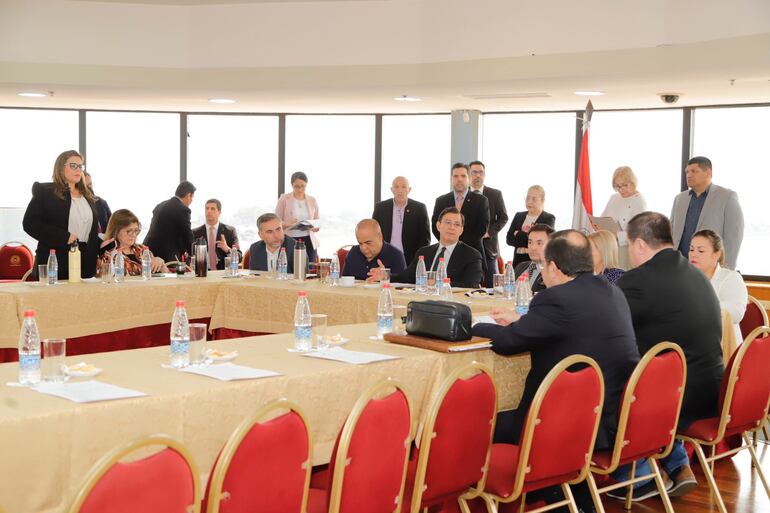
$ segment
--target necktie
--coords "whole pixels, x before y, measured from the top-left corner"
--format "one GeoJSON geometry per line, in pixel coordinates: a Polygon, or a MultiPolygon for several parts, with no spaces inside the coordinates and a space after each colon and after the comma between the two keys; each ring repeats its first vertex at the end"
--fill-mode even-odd
{"type": "Polygon", "coordinates": [[[459,193],[457,197],[456,204],[456,208],[459,210],[463,209],[462,208],[464,197],[463,193],[459,193]]]}
{"type": "Polygon", "coordinates": [[[218,258],[216,252],[216,234],[213,226],[209,228],[208,244],[209,264],[209,270],[216,270],[218,261],[218,258]]]}
{"type": "Polygon", "coordinates": [[[535,273],[536,273],[537,269],[537,265],[535,262],[531,262],[527,269],[527,273],[529,277],[530,284],[533,285],[537,277],[535,273]]]}
{"type": "Polygon", "coordinates": [[[444,256],[446,249],[446,247],[441,246],[440,250],[434,259],[433,264],[430,270],[434,272],[437,268],[439,260],[444,256]]]}

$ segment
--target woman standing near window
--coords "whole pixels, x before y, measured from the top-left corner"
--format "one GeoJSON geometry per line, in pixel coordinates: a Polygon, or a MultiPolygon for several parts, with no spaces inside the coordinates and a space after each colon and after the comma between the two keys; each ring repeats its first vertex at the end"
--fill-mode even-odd
{"type": "Polygon", "coordinates": [[[308,180],[304,172],[298,171],[291,175],[292,192],[283,194],[278,201],[275,212],[282,221],[282,226],[287,234],[296,240],[302,240],[306,247],[308,262],[316,261],[319,242],[316,233],[320,228],[312,228],[308,230],[291,228],[301,221],[319,219],[319,209],[315,198],[305,193],[308,180]]]}
{"type": "Polygon", "coordinates": [[[616,193],[611,196],[602,214],[603,217],[611,217],[617,221],[621,229],[617,234],[619,250],[618,255],[619,268],[626,270],[630,268],[628,257],[628,244],[626,232],[626,227],[629,221],[636,215],[647,210],[646,200],[637,190],[637,179],[631,168],[627,166],[621,166],[614,171],[612,179],[612,186],[616,193]]]}

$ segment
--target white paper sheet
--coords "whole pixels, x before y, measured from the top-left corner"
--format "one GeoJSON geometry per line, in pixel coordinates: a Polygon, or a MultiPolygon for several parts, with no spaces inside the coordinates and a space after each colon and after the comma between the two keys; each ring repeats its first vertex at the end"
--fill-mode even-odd
{"type": "Polygon", "coordinates": [[[248,367],[230,363],[225,363],[221,364],[196,367],[192,366],[179,369],[183,372],[205,376],[223,381],[254,379],[277,376],[282,375],[276,372],[248,367]]]}
{"type": "Polygon", "coordinates": [[[314,351],[302,354],[304,356],[331,360],[358,365],[390,360],[397,359],[400,357],[396,356],[368,352],[352,351],[339,347],[334,347],[323,351],[314,351]]]}
{"type": "Polygon", "coordinates": [[[451,352],[460,352],[469,351],[486,348],[489,348],[493,345],[488,340],[483,342],[479,342],[475,344],[472,344],[460,346],[450,346],[448,350],[451,352]]]}
{"type": "Polygon", "coordinates": [[[44,382],[39,384],[31,389],[38,392],[63,398],[78,403],[83,403],[122,399],[146,396],[147,394],[137,391],[94,380],[74,383],[56,383],[44,382]]]}
{"type": "Polygon", "coordinates": [[[476,316],[472,319],[474,320],[473,325],[480,323],[484,323],[497,324],[493,318],[491,316],[487,315],[479,315],[481,316],[476,316]]]}

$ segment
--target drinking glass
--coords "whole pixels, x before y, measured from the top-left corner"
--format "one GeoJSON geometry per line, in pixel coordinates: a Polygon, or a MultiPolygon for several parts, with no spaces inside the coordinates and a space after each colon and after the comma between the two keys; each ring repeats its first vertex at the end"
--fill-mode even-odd
{"type": "Polygon", "coordinates": [[[311,321],[312,339],[317,350],[321,350],[321,351],[329,349],[329,342],[326,338],[327,316],[326,314],[311,314],[311,321]]]}
{"type": "Polygon", "coordinates": [[[206,342],[207,330],[207,325],[204,323],[190,323],[189,328],[190,346],[189,344],[190,358],[190,365],[203,365],[207,363],[206,342]]]}
{"type": "Polygon", "coordinates": [[[493,282],[494,294],[502,296],[504,295],[504,274],[494,274],[493,278],[493,282]]]}
{"type": "Polygon", "coordinates": [[[397,335],[406,335],[406,323],[407,307],[403,305],[393,305],[393,333],[397,335]]]}
{"type": "Polygon", "coordinates": [[[330,265],[331,265],[329,261],[321,261],[317,263],[317,272],[319,281],[322,285],[326,285],[330,284],[330,265]]]}
{"type": "Polygon", "coordinates": [[[113,265],[111,261],[107,262],[104,262],[101,264],[100,273],[102,283],[109,283],[112,281],[113,269],[113,265]]]}
{"type": "Polygon", "coordinates": [[[380,278],[380,283],[390,282],[391,280],[391,269],[389,268],[383,268],[379,271],[381,271],[380,278]]]}
{"type": "Polygon", "coordinates": [[[47,283],[47,264],[41,264],[43,265],[38,265],[38,273],[39,283],[46,285],[47,283]]]}
{"type": "Polygon", "coordinates": [[[230,266],[231,257],[227,255],[224,259],[224,274],[225,276],[229,276],[231,275],[230,266]]]}
{"type": "Polygon", "coordinates": [[[433,295],[437,294],[436,271],[427,271],[427,295],[433,295]]]}
{"type": "Polygon", "coordinates": [[[43,345],[44,357],[42,361],[42,368],[43,380],[48,382],[61,383],[65,381],[65,372],[64,372],[66,348],[66,339],[56,338],[52,338],[43,340],[43,345]]]}

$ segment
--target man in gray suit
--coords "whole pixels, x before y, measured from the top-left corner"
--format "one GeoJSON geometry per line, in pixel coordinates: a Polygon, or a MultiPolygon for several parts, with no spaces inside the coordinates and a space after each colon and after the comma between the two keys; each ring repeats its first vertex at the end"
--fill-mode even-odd
{"type": "Polygon", "coordinates": [[[686,178],[689,189],[677,195],[673,204],[671,216],[674,246],[688,259],[691,238],[695,232],[704,229],[710,229],[721,235],[724,242],[726,267],[735,269],[744,231],[744,223],[743,214],[735,191],[712,184],[712,164],[709,158],[700,156],[689,159],[686,169],[686,178]]]}

